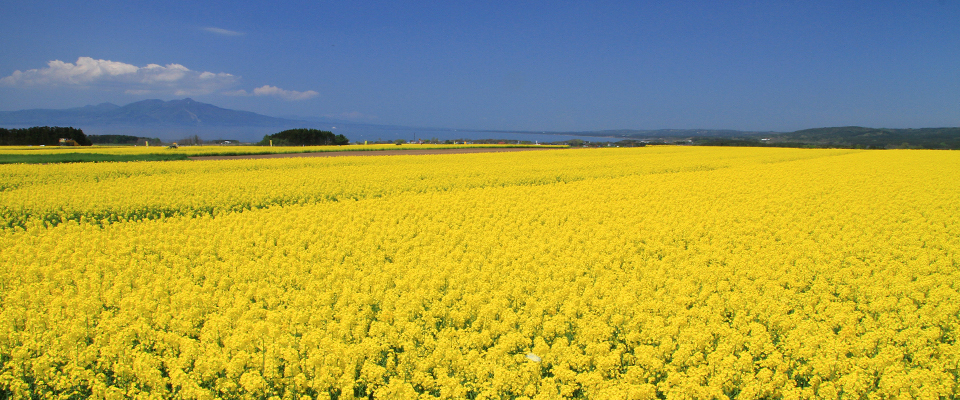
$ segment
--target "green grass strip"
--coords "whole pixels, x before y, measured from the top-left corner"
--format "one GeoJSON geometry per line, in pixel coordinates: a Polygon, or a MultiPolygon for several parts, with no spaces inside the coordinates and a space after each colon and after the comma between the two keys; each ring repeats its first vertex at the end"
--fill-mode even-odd
{"type": "Polygon", "coordinates": [[[18,163],[29,164],[64,163],[115,162],[148,161],[188,160],[187,154],[124,154],[120,155],[116,154],[80,153],[69,153],[67,154],[0,154],[0,164],[14,164],[18,163]]]}

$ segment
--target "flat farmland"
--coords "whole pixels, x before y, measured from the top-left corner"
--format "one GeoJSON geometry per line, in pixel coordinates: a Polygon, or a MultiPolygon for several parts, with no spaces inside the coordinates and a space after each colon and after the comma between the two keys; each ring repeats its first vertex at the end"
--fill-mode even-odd
{"type": "Polygon", "coordinates": [[[478,147],[449,148],[403,149],[398,150],[384,149],[375,151],[353,150],[331,151],[299,153],[248,154],[244,155],[233,155],[221,156],[217,155],[207,156],[193,156],[188,159],[201,161],[210,160],[253,159],[299,157],[325,157],[348,156],[369,156],[392,155],[428,155],[451,154],[461,154],[522,151],[555,149],[564,147],[558,146],[535,146],[499,147],[494,146],[478,147]]]}
{"type": "Polygon", "coordinates": [[[157,161],[262,158],[293,157],[313,157],[378,154],[382,155],[493,152],[557,148],[564,148],[568,146],[508,144],[411,144],[401,145],[371,144],[369,145],[307,146],[246,146],[224,145],[192,146],[171,147],[167,146],[50,146],[0,146],[0,164],[39,164],[64,163],[157,161]]]}
{"type": "Polygon", "coordinates": [[[0,165],[0,398],[385,398],[460,399],[957,398],[960,388],[960,153],[953,151],[666,147],[594,149],[430,155],[27,165],[0,165]]]}

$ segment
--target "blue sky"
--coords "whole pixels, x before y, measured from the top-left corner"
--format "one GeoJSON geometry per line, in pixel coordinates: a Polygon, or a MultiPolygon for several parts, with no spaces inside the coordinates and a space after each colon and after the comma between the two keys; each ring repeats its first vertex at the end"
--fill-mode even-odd
{"type": "Polygon", "coordinates": [[[29,1],[7,0],[0,15],[0,110],[74,107],[103,102],[122,104],[153,98],[169,100],[187,97],[220,106],[273,115],[325,116],[363,122],[456,128],[568,131],[573,130],[695,128],[787,131],[814,127],[854,125],[890,128],[960,126],[960,0],[876,1],[650,2],[426,1],[192,2],[29,1]]]}

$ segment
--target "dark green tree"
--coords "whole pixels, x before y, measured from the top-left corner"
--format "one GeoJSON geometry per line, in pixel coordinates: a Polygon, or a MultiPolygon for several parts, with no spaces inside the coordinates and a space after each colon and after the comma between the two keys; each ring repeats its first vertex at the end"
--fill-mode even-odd
{"type": "Polygon", "coordinates": [[[350,141],[342,134],[336,135],[329,131],[325,131],[314,129],[307,129],[301,128],[287,130],[270,135],[266,135],[259,144],[266,145],[272,140],[274,145],[286,146],[315,145],[346,145],[350,141]]]}
{"type": "Polygon", "coordinates": [[[144,144],[144,142],[148,142],[152,145],[159,145],[163,142],[158,138],[152,138],[127,135],[88,135],[88,137],[93,144],[118,145],[123,145],[144,144]]]}
{"type": "Polygon", "coordinates": [[[88,137],[80,129],[69,127],[45,127],[35,127],[20,129],[8,129],[0,128],[0,145],[41,145],[54,146],[58,145],[61,138],[73,140],[78,144],[84,146],[90,146],[92,144],[88,137]]]}

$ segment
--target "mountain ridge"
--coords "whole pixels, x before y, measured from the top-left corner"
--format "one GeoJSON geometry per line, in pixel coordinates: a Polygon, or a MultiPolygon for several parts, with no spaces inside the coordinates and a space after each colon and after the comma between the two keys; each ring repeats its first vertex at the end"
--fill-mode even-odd
{"type": "Polygon", "coordinates": [[[273,117],[246,111],[227,109],[186,98],[185,99],[165,101],[156,99],[151,99],[134,102],[123,106],[108,103],[65,109],[33,109],[0,112],[0,125],[42,126],[55,125],[80,126],[133,126],[156,127],[289,127],[303,125],[305,121],[273,117]]]}

